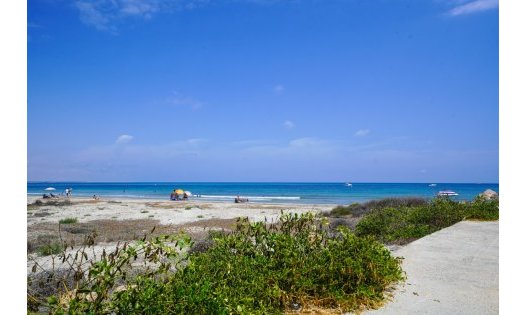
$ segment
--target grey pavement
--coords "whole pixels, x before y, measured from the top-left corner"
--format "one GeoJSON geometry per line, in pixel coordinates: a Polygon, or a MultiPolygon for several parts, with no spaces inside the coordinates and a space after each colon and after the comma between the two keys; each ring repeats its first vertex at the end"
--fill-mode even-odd
{"type": "Polygon", "coordinates": [[[407,273],[407,280],[403,285],[399,285],[394,294],[392,301],[387,302],[381,309],[364,312],[366,314],[498,314],[499,310],[499,263],[499,222],[485,222],[463,221],[392,251],[394,256],[404,257],[402,268],[407,273]]]}

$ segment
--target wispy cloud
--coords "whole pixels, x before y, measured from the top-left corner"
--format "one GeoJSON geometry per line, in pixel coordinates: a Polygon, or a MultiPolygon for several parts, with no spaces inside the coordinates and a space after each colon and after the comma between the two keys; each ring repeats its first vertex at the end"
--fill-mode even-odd
{"type": "Polygon", "coordinates": [[[499,4],[499,0],[474,0],[476,1],[471,1],[467,3],[464,3],[455,7],[449,11],[449,14],[453,16],[465,15],[488,10],[498,8],[499,4]]]}
{"type": "Polygon", "coordinates": [[[107,1],[76,1],[75,6],[79,12],[81,21],[86,24],[94,27],[99,30],[105,31],[116,32],[116,28],[113,24],[116,14],[112,9],[108,9],[108,5],[111,5],[111,2],[107,1]]]}
{"type": "Polygon", "coordinates": [[[369,134],[370,134],[370,130],[368,129],[361,129],[355,132],[355,136],[359,136],[360,137],[365,136],[369,134]]]}
{"type": "MultiPolygon", "coordinates": [[[[170,13],[187,10],[192,10],[209,5],[213,1],[209,0],[74,0],[73,7],[79,12],[79,16],[82,22],[101,31],[106,31],[114,34],[118,34],[118,26],[123,23],[126,19],[133,18],[139,18],[145,20],[151,19],[156,15],[162,13],[170,13]]],[[[296,0],[235,0],[238,2],[252,3],[256,5],[270,5],[282,2],[293,2],[296,0]]],[[[233,2],[232,0],[221,0],[226,4],[233,2]]]]}
{"type": "Polygon", "coordinates": [[[178,106],[187,107],[191,108],[192,110],[196,110],[202,107],[203,103],[200,101],[196,99],[189,96],[183,95],[178,92],[174,92],[172,96],[167,99],[166,102],[170,105],[178,106]]]}
{"type": "Polygon", "coordinates": [[[117,33],[117,25],[124,20],[131,17],[140,18],[146,20],[150,19],[156,14],[163,12],[172,12],[178,10],[190,10],[207,4],[210,0],[181,0],[177,1],[169,0],[79,0],[75,2],[75,7],[79,12],[81,21],[87,25],[92,26],[101,31],[108,31],[112,33],[117,33]]]}
{"type": "Polygon", "coordinates": [[[295,125],[292,121],[288,120],[286,120],[283,124],[283,126],[289,129],[291,129],[295,127],[295,125]]]}
{"type": "Polygon", "coordinates": [[[124,134],[118,137],[115,142],[117,144],[123,144],[128,143],[133,140],[134,137],[133,136],[124,134]]]}
{"type": "Polygon", "coordinates": [[[273,91],[276,95],[280,95],[284,93],[285,89],[283,85],[277,85],[273,88],[273,91]]]}
{"type": "Polygon", "coordinates": [[[39,28],[42,26],[40,25],[32,22],[28,22],[27,25],[28,28],[39,28]]]}

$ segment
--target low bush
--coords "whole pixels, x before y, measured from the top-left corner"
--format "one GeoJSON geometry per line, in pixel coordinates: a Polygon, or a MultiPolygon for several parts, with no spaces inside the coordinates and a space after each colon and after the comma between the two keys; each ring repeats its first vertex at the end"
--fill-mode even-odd
{"type": "Polygon", "coordinates": [[[54,255],[60,254],[62,252],[63,248],[62,244],[59,241],[55,241],[48,244],[45,244],[40,247],[39,247],[37,251],[39,255],[43,256],[54,255]]]}
{"type": "Polygon", "coordinates": [[[337,232],[329,232],[324,221],[315,218],[313,214],[295,215],[289,214],[282,216],[278,223],[268,225],[262,222],[251,223],[246,219],[240,219],[235,230],[229,233],[212,232],[210,241],[203,249],[190,251],[183,250],[182,242],[176,241],[175,246],[157,239],[126,247],[117,253],[104,256],[101,261],[94,263],[87,273],[88,277],[77,289],[61,296],[49,298],[51,313],[77,313],[144,314],[273,314],[313,307],[343,311],[356,310],[377,305],[383,301],[385,290],[403,278],[399,259],[393,258],[384,246],[370,237],[358,237],[345,228],[339,228],[337,232]],[[150,262],[156,262],[157,269],[138,275],[116,289],[117,279],[124,279],[125,267],[142,254],[150,262]]]}
{"type": "Polygon", "coordinates": [[[408,207],[421,206],[427,204],[427,200],[423,198],[411,197],[405,198],[387,198],[378,200],[374,200],[366,202],[362,204],[358,203],[354,203],[350,205],[346,206],[338,206],[332,210],[330,212],[328,216],[333,217],[341,217],[346,216],[359,217],[374,210],[378,210],[391,207],[408,207]]]}
{"type": "Polygon", "coordinates": [[[477,220],[499,220],[499,203],[498,199],[494,199],[486,200],[482,197],[478,197],[472,202],[468,212],[467,211],[466,219],[477,220]]]}
{"type": "Polygon", "coordinates": [[[63,247],[59,241],[59,237],[55,235],[51,234],[42,234],[34,238],[27,240],[27,254],[35,252],[42,256],[60,253],[63,247]]]}
{"type": "Polygon", "coordinates": [[[472,202],[458,202],[445,198],[436,198],[431,201],[422,205],[379,208],[372,211],[364,216],[358,223],[356,227],[356,234],[360,236],[371,236],[380,241],[386,243],[393,243],[404,244],[454,224],[465,219],[488,220],[498,220],[498,200],[486,201],[482,199],[477,199],[472,202]]]}
{"type": "Polygon", "coordinates": [[[66,218],[64,219],[59,220],[59,223],[62,224],[71,224],[79,222],[77,218],[66,218]]]}

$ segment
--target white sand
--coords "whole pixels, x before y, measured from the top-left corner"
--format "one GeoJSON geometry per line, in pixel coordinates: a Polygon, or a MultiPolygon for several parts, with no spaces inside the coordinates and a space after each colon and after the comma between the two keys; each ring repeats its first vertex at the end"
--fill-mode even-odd
{"type": "MultiPolygon", "coordinates": [[[[77,218],[78,222],[83,223],[95,220],[118,220],[145,219],[159,220],[160,225],[176,225],[210,219],[231,219],[239,217],[247,217],[252,221],[261,221],[266,219],[270,222],[279,218],[281,211],[288,213],[297,213],[329,211],[337,205],[280,204],[271,204],[249,203],[237,204],[233,202],[173,201],[168,200],[124,199],[106,199],[94,200],[90,198],[69,198],[72,204],[60,206],[53,205],[34,207],[28,207],[27,222],[28,228],[37,223],[57,223],[64,218],[77,218]]],[[[35,262],[38,262],[41,267],[46,270],[63,267],[55,255],[40,257],[35,254],[30,254],[27,260],[27,270],[29,275],[35,262]]],[[[103,249],[113,250],[118,242],[111,243],[100,243],[90,249],[90,258],[99,257],[103,249]]],[[[52,201],[62,202],[67,200],[63,197],[55,199],[43,199],[33,196],[28,196],[28,205],[40,200],[44,203],[52,201]]],[[[73,256],[79,247],[66,250],[73,256]]],[[[203,230],[201,228],[189,227],[195,229],[203,230]]],[[[32,232],[28,232],[30,238],[32,232]]]]}
{"type": "MultiPolygon", "coordinates": [[[[45,222],[49,223],[58,221],[65,218],[77,218],[79,222],[88,222],[93,220],[110,219],[120,220],[137,219],[154,219],[159,220],[161,225],[174,225],[209,219],[228,219],[240,217],[247,217],[253,221],[277,219],[281,211],[298,213],[328,211],[337,205],[282,204],[271,204],[249,203],[237,204],[233,202],[180,201],[141,199],[105,199],[95,200],[87,198],[70,198],[72,205],[62,206],[43,206],[33,210],[28,210],[27,221],[28,226],[36,223],[45,222]],[[46,212],[51,215],[41,217],[34,215],[39,212],[46,212]]],[[[33,196],[28,196],[28,205],[38,200],[46,201],[64,201],[66,198],[52,199],[43,199],[33,196]]]]}

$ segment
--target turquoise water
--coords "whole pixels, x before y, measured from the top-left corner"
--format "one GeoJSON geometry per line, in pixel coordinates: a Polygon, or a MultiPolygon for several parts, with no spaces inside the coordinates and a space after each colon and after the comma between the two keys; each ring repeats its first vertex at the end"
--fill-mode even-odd
{"type": "Polygon", "coordinates": [[[341,204],[347,204],[389,197],[417,197],[432,198],[441,190],[452,190],[458,193],[458,196],[452,198],[458,200],[470,200],[488,188],[499,192],[499,185],[492,183],[437,183],[434,187],[427,183],[352,183],[352,186],[348,186],[344,183],[198,183],[194,182],[184,183],[169,183],[165,182],[153,183],[128,182],[112,183],[53,182],[28,182],[27,191],[29,195],[41,195],[48,192],[43,189],[50,187],[57,189],[52,193],[61,194],[68,187],[73,188],[73,196],[87,196],[100,195],[101,197],[155,199],[169,199],[170,192],[177,187],[191,192],[195,195],[199,193],[200,197],[191,196],[191,199],[206,201],[233,201],[236,195],[247,198],[252,202],[275,203],[341,204]]]}

